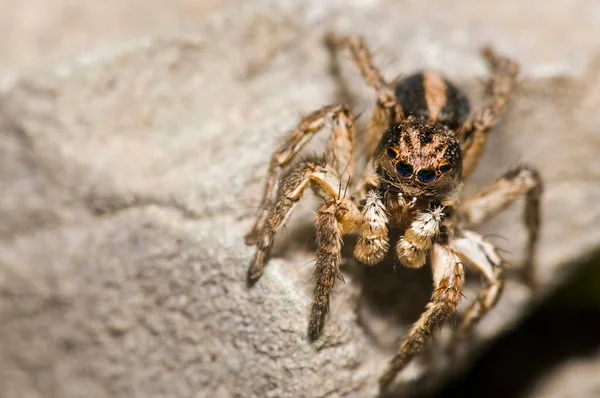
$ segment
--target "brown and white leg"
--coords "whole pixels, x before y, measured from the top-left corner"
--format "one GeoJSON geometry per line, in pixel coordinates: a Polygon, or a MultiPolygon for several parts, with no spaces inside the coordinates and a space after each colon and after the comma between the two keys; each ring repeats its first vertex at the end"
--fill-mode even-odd
{"type": "Polygon", "coordinates": [[[361,262],[368,265],[373,265],[382,261],[389,248],[388,237],[388,227],[387,229],[388,218],[379,193],[375,190],[367,191],[367,197],[362,210],[362,215],[363,223],[360,230],[360,235],[355,246],[354,253],[354,257],[361,262]]]}
{"type": "Polygon", "coordinates": [[[382,389],[386,388],[400,371],[416,356],[421,353],[433,334],[445,323],[455,310],[460,300],[464,279],[464,269],[457,253],[448,246],[437,243],[431,248],[431,262],[433,271],[434,291],[430,302],[418,321],[414,324],[401,344],[399,352],[391,361],[379,381],[382,389]]]}
{"type": "Polygon", "coordinates": [[[349,108],[344,105],[331,105],[322,108],[306,116],[290,134],[286,140],[273,154],[269,166],[268,174],[260,206],[260,212],[254,225],[245,237],[246,244],[252,245],[257,243],[260,236],[270,209],[277,195],[275,187],[279,184],[284,167],[290,164],[303,147],[312,139],[315,134],[325,127],[328,121],[333,121],[332,135],[329,141],[328,150],[325,157],[327,162],[331,162],[331,166],[336,169],[343,168],[353,171],[354,120],[349,108]]]}
{"type": "Polygon", "coordinates": [[[426,263],[427,254],[432,245],[435,238],[439,235],[441,224],[445,216],[443,207],[439,207],[432,210],[418,214],[397,244],[396,249],[397,256],[401,263],[405,266],[413,268],[419,268],[426,263]]]}
{"type": "Polygon", "coordinates": [[[316,262],[313,274],[315,287],[308,328],[308,337],[312,340],[317,339],[322,333],[326,316],[329,311],[330,296],[339,273],[342,244],[342,235],[356,231],[361,221],[361,216],[355,206],[344,198],[335,198],[323,204],[318,211],[315,222],[317,247],[316,262]]]}
{"type": "Polygon", "coordinates": [[[452,339],[449,344],[448,349],[451,352],[455,350],[457,346],[468,338],[477,322],[491,309],[495,306],[501,294],[504,283],[501,257],[496,253],[494,246],[484,240],[482,236],[474,232],[464,230],[463,236],[453,239],[451,244],[453,248],[465,262],[471,265],[479,271],[485,278],[487,282],[487,287],[482,290],[474,301],[469,307],[465,313],[459,327],[455,332],[452,339]]]}
{"type": "Polygon", "coordinates": [[[309,162],[300,165],[283,180],[282,194],[268,212],[265,223],[258,240],[256,250],[249,267],[248,278],[251,283],[255,281],[263,274],[264,266],[270,257],[270,253],[274,240],[275,233],[283,226],[293,211],[308,185],[315,186],[328,197],[342,201],[348,209],[345,220],[345,227],[350,231],[354,232],[360,228],[361,214],[357,207],[350,201],[339,197],[341,182],[333,170],[309,162]]]}
{"type": "Polygon", "coordinates": [[[487,139],[489,129],[495,124],[500,116],[505,112],[507,103],[515,85],[515,81],[518,73],[518,65],[511,59],[500,55],[491,50],[491,48],[487,47],[483,49],[483,55],[486,59],[492,72],[488,96],[485,100],[484,105],[470,116],[461,127],[458,132],[457,137],[461,143],[461,148],[463,155],[463,178],[467,178],[473,171],[483,151],[484,145],[487,139]]]}
{"type": "Polygon", "coordinates": [[[395,97],[394,93],[379,70],[373,63],[371,54],[366,44],[362,38],[354,36],[346,37],[337,36],[330,33],[327,37],[328,44],[333,48],[344,48],[349,50],[353,60],[367,84],[375,90],[377,95],[377,102],[371,119],[367,127],[366,137],[364,141],[366,145],[366,154],[371,155],[374,151],[382,135],[391,125],[400,121],[404,118],[403,112],[395,97]]]}
{"type": "Polygon", "coordinates": [[[540,199],[543,188],[541,178],[537,170],[527,165],[520,165],[510,170],[488,187],[465,202],[461,209],[462,215],[468,226],[475,226],[480,224],[504,209],[521,196],[525,196],[524,222],[528,232],[528,239],[523,269],[524,278],[530,286],[534,287],[536,283],[534,272],[535,255],[539,235],[541,206],[540,199]]]}

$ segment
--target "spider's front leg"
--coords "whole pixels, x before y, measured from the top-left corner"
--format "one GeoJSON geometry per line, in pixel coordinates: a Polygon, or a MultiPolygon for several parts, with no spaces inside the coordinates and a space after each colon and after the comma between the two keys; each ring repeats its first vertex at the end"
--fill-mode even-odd
{"type": "Polygon", "coordinates": [[[461,150],[463,155],[462,172],[463,179],[467,178],[473,171],[483,151],[484,145],[487,139],[489,130],[506,110],[506,106],[513,90],[518,72],[518,65],[512,60],[498,54],[487,47],[483,49],[483,54],[493,72],[489,87],[489,93],[482,107],[471,115],[458,130],[457,138],[461,143],[461,150]]]}
{"type": "Polygon", "coordinates": [[[339,196],[341,184],[334,171],[312,163],[305,163],[292,172],[284,181],[282,194],[267,217],[264,229],[248,271],[248,277],[250,281],[255,281],[262,275],[266,261],[268,260],[275,233],[284,224],[308,185],[313,184],[321,193],[330,198],[319,209],[316,219],[316,238],[318,246],[314,271],[315,288],[308,330],[309,338],[314,340],[322,333],[325,317],[328,312],[330,295],[335,283],[335,279],[339,272],[339,267],[341,252],[341,240],[342,234],[351,233],[360,229],[362,222],[362,215],[354,203],[347,199],[339,196]]]}
{"type": "Polygon", "coordinates": [[[246,244],[251,245],[257,244],[264,228],[269,213],[272,209],[277,192],[275,188],[279,183],[283,169],[290,164],[303,147],[313,138],[316,133],[323,129],[329,120],[333,121],[332,132],[325,158],[328,165],[341,172],[340,177],[347,171],[352,172],[353,168],[354,123],[353,116],[346,105],[329,105],[307,115],[289,135],[285,142],[273,153],[269,166],[268,174],[260,206],[261,210],[253,227],[245,236],[246,244]]]}
{"type": "Polygon", "coordinates": [[[432,335],[445,323],[455,310],[460,300],[464,279],[464,270],[457,253],[445,244],[435,243],[431,249],[431,261],[434,283],[434,291],[425,311],[411,329],[401,344],[398,354],[392,359],[380,380],[380,385],[383,390],[392,382],[395,377],[416,355],[420,354],[432,335]]]}
{"type": "Polygon", "coordinates": [[[267,214],[264,227],[256,245],[256,250],[249,267],[248,272],[248,278],[250,282],[256,281],[263,273],[265,264],[269,259],[271,250],[274,240],[275,233],[283,226],[293,211],[304,192],[307,187],[312,184],[328,197],[342,200],[338,196],[340,191],[341,183],[335,171],[311,162],[307,162],[300,165],[294,170],[284,179],[282,187],[282,192],[280,196],[267,214]]]}
{"type": "Polygon", "coordinates": [[[276,232],[284,225],[308,186],[312,187],[327,202],[319,209],[316,219],[317,240],[318,248],[314,276],[316,285],[314,293],[308,332],[310,338],[315,339],[320,335],[329,306],[329,298],[339,271],[341,244],[341,235],[361,230],[362,215],[354,203],[341,195],[347,188],[342,180],[351,179],[354,171],[354,119],[350,111],[346,106],[334,105],[319,110],[306,117],[288,140],[273,156],[269,172],[271,177],[277,177],[283,167],[288,164],[310,137],[323,127],[327,119],[333,122],[332,133],[326,147],[324,157],[325,165],[307,162],[300,165],[283,180],[281,194],[271,205],[271,197],[274,193],[274,179],[268,179],[262,203],[270,205],[261,215],[247,238],[257,245],[248,270],[248,281],[255,282],[263,273],[265,264],[268,261],[276,232]]]}
{"type": "Polygon", "coordinates": [[[325,318],[329,310],[330,297],[336,278],[339,274],[339,266],[341,257],[342,235],[357,231],[362,223],[362,216],[357,207],[347,199],[341,198],[335,198],[321,205],[318,211],[315,222],[317,249],[314,273],[315,288],[308,329],[308,335],[311,340],[317,339],[321,334],[323,329],[325,318]]]}

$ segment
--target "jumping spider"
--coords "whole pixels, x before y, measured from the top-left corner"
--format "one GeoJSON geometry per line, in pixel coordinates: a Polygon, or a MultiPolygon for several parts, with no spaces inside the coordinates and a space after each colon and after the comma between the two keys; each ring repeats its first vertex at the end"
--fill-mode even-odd
{"type": "Polygon", "coordinates": [[[397,257],[405,267],[421,268],[429,258],[433,273],[434,290],[429,304],[402,342],[399,350],[380,379],[380,387],[385,388],[410,361],[421,352],[428,340],[451,316],[460,300],[464,279],[463,263],[472,266],[485,277],[487,284],[467,310],[450,343],[451,348],[465,339],[474,326],[497,302],[503,286],[502,261],[495,248],[480,235],[468,229],[478,225],[505,208],[523,194],[526,199],[524,219],[528,232],[524,270],[529,282],[533,284],[533,265],[540,221],[540,198],[542,186],[538,172],[530,166],[520,165],[510,170],[484,190],[469,199],[461,199],[461,188],[476,166],[491,128],[505,109],[518,72],[515,62],[486,48],[482,52],[492,72],[488,94],[481,109],[470,113],[468,100],[459,89],[437,73],[422,72],[406,77],[391,87],[372,63],[371,55],[361,38],[328,35],[328,44],[333,48],[349,50],[365,81],[377,93],[377,102],[363,141],[371,161],[365,174],[354,186],[350,183],[354,171],[355,117],[347,105],[326,106],[306,116],[272,156],[261,205],[262,211],[252,229],[246,236],[246,244],[257,246],[248,271],[249,282],[254,282],[260,277],[269,258],[275,234],[285,223],[308,186],[325,200],[318,210],[315,221],[317,250],[314,272],[315,287],[307,334],[312,341],[321,335],[329,306],[330,294],[338,275],[343,235],[357,233],[359,237],[354,250],[354,257],[368,266],[379,263],[389,249],[388,230],[397,229],[402,234],[394,249],[397,257]],[[332,133],[326,146],[322,164],[304,161],[282,180],[279,196],[274,188],[282,178],[282,173],[305,144],[327,125],[332,133]]]}

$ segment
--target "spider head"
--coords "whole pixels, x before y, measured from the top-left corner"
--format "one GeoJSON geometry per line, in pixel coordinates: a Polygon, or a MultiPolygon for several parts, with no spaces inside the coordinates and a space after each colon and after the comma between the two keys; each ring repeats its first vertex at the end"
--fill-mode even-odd
{"type": "Polygon", "coordinates": [[[459,186],[462,166],[462,160],[460,146],[452,131],[443,125],[429,122],[416,118],[409,118],[389,128],[384,134],[377,149],[375,157],[375,168],[387,183],[412,196],[442,196],[455,190],[459,186]]]}

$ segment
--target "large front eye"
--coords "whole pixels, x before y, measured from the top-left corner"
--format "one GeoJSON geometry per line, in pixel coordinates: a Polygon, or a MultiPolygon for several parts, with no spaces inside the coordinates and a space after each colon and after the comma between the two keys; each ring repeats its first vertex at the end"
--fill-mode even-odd
{"type": "Polygon", "coordinates": [[[434,170],[430,169],[422,169],[417,172],[417,176],[418,180],[424,183],[429,183],[435,180],[436,178],[436,174],[434,170]]]}
{"type": "Polygon", "coordinates": [[[412,175],[413,171],[413,167],[408,163],[403,161],[399,162],[398,162],[396,166],[396,170],[400,176],[404,177],[408,177],[412,175]]]}

